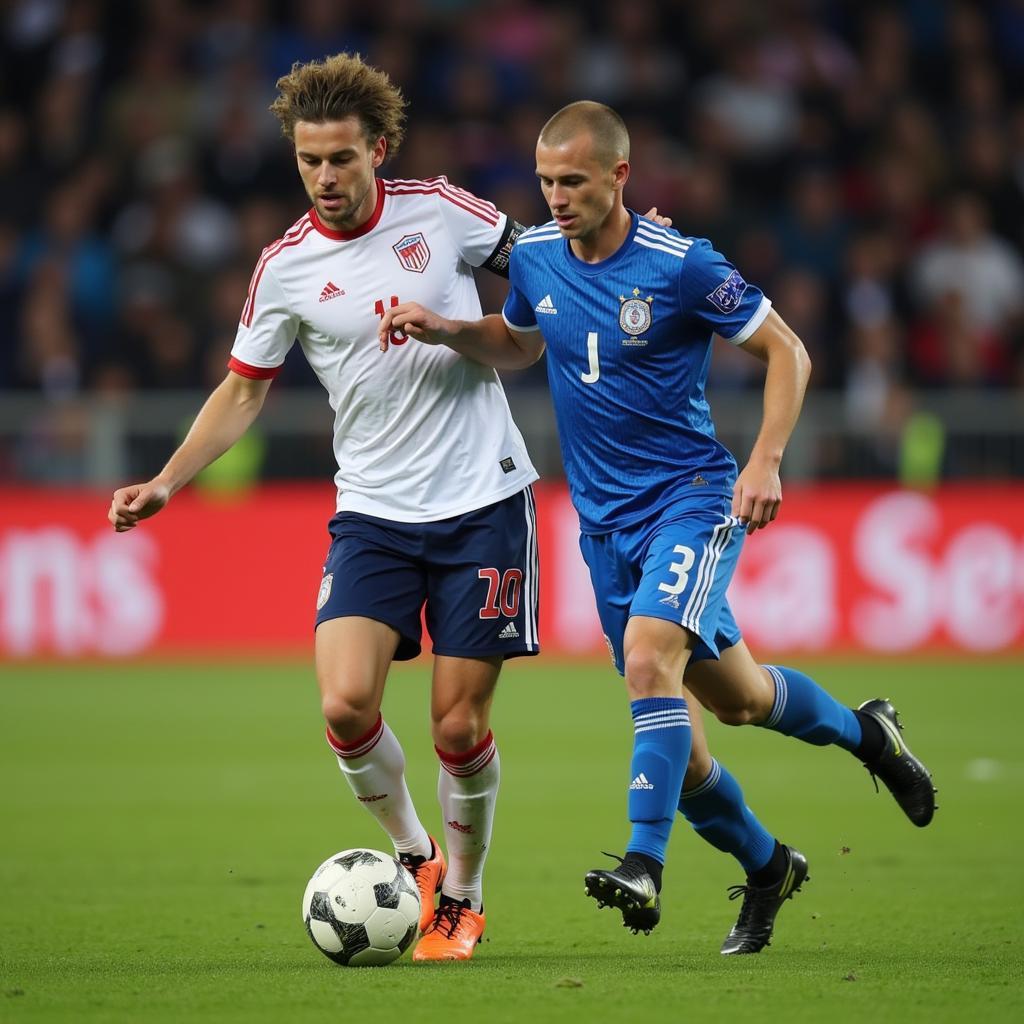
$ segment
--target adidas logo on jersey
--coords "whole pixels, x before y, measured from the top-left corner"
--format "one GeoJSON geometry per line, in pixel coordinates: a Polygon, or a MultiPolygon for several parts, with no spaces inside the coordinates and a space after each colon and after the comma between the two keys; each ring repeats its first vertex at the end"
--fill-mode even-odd
{"type": "Polygon", "coordinates": [[[655,786],[648,781],[645,774],[642,772],[634,778],[629,787],[630,790],[654,790],[655,786]]]}
{"type": "Polygon", "coordinates": [[[322,303],[334,298],[342,296],[345,294],[344,290],[340,289],[332,282],[328,281],[321,292],[319,298],[319,302],[322,303]]]}
{"type": "Polygon", "coordinates": [[[498,639],[519,639],[519,634],[514,623],[510,621],[500,632],[498,635],[498,639]]]}
{"type": "Polygon", "coordinates": [[[550,294],[547,294],[535,307],[535,312],[545,314],[557,314],[557,310],[552,301],[550,294]]]}

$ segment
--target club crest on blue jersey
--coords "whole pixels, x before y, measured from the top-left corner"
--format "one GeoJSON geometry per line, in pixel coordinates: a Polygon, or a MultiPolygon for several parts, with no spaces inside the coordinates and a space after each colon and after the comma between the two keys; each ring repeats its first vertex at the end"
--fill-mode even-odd
{"type": "Polygon", "coordinates": [[[722,284],[705,297],[723,313],[728,314],[737,308],[747,288],[746,282],[737,270],[733,270],[722,284]]]}
{"type": "Polygon", "coordinates": [[[404,236],[396,243],[392,247],[403,267],[407,270],[422,273],[430,260],[430,251],[422,232],[404,236]]]}
{"type": "Polygon", "coordinates": [[[620,294],[619,299],[621,304],[619,322],[621,329],[631,336],[636,337],[646,332],[652,324],[652,310],[653,296],[649,295],[645,299],[640,297],[640,288],[634,288],[632,293],[633,297],[628,299],[620,294]]]}

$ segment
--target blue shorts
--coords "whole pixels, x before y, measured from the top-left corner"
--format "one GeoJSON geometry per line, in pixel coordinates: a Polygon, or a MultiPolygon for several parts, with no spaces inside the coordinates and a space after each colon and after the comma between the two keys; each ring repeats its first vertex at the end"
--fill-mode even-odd
{"type": "Polygon", "coordinates": [[[536,654],[539,650],[537,619],[539,585],[535,502],[530,487],[495,504],[448,519],[424,523],[401,523],[353,512],[339,512],[328,525],[332,539],[317,600],[316,624],[341,616],[363,616],[391,625],[401,635],[394,660],[410,660],[421,652],[423,609],[435,654],[474,658],[536,654]]]}
{"type": "Polygon", "coordinates": [[[690,660],[717,659],[721,649],[734,645],[742,637],[725,596],[745,537],[745,528],[730,513],[730,499],[709,496],[707,501],[679,503],[668,507],[652,519],[608,534],[580,536],[580,546],[591,575],[601,623],[618,673],[624,674],[624,635],[629,616],[642,615],[676,622],[699,638],[690,660]]]}

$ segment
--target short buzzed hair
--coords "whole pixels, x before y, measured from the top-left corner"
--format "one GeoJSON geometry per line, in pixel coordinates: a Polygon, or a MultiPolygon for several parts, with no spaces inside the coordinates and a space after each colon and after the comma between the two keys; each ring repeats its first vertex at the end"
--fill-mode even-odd
{"type": "Polygon", "coordinates": [[[630,145],[628,131],[624,122],[618,113],[608,106],[597,102],[584,100],[572,103],[562,108],[549,119],[540,132],[539,142],[547,146],[558,146],[583,133],[589,134],[593,142],[594,156],[605,166],[609,167],[621,160],[629,161],[630,145]]]}
{"type": "Polygon", "coordinates": [[[358,118],[368,140],[372,143],[382,136],[387,140],[388,154],[394,156],[403,138],[406,102],[401,93],[385,73],[364,63],[359,54],[340,53],[321,61],[294,64],[290,73],[276,82],[280,94],[269,108],[281,123],[283,135],[294,141],[294,125],[299,121],[318,123],[341,120],[351,116],[358,118]]]}

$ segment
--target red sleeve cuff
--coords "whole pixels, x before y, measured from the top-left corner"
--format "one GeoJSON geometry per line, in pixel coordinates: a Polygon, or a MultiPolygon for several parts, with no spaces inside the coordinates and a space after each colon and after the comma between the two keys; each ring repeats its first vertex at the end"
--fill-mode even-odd
{"type": "Polygon", "coordinates": [[[252,366],[243,362],[232,356],[227,363],[228,369],[242,376],[251,379],[264,380],[276,378],[283,366],[269,367],[260,367],[252,366]]]}

